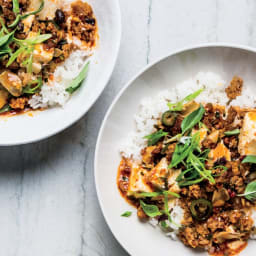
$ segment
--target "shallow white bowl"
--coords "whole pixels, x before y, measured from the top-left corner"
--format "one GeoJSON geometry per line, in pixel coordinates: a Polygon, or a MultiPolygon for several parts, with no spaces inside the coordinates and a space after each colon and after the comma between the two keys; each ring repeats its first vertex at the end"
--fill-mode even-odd
{"type": "Polygon", "coordinates": [[[88,77],[79,90],[73,94],[71,98],[64,107],[58,107],[42,111],[38,111],[32,114],[34,115],[25,114],[9,117],[0,117],[0,146],[23,144],[41,140],[57,133],[68,127],[83,116],[90,108],[100,95],[105,87],[112,73],[118,54],[121,36],[121,20],[119,4],[119,0],[88,0],[87,2],[91,4],[95,13],[98,22],[99,30],[99,44],[94,55],[90,60],[90,67],[88,77]]]}
{"type": "MultiPolygon", "coordinates": [[[[126,250],[132,255],[145,255],[149,256],[162,255],[173,255],[178,256],[203,254],[201,255],[208,255],[204,252],[191,250],[178,241],[173,241],[158,230],[149,225],[139,222],[136,216],[136,210],[132,207],[120,196],[116,183],[116,178],[120,157],[118,150],[122,139],[126,137],[128,133],[134,129],[133,115],[138,111],[138,107],[141,99],[148,96],[152,96],[162,90],[169,89],[173,85],[181,82],[201,71],[205,72],[209,71],[218,73],[227,81],[231,80],[234,75],[240,75],[248,86],[255,86],[256,80],[256,53],[254,49],[247,47],[242,47],[226,45],[214,45],[205,45],[179,51],[149,66],[145,69],[129,82],[116,98],[109,109],[103,122],[99,135],[96,147],[95,160],[95,179],[98,197],[104,215],[107,222],[115,237],[126,250]],[[133,211],[133,215],[128,218],[120,217],[121,214],[128,210],[133,211]]],[[[256,248],[256,241],[250,241],[249,245],[240,255],[254,255],[256,248]]]]}

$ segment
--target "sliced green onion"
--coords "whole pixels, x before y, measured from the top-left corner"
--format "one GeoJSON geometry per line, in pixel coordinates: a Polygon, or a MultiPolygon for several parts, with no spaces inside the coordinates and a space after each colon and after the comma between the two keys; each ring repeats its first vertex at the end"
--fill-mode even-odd
{"type": "Polygon", "coordinates": [[[228,136],[236,135],[240,134],[240,130],[239,129],[235,129],[233,130],[224,132],[225,135],[228,136]]]}
{"type": "Polygon", "coordinates": [[[71,95],[74,92],[81,86],[82,82],[86,77],[88,73],[89,63],[88,61],[81,71],[77,77],[73,80],[68,88],[66,88],[66,91],[70,93],[71,95]]]}
{"type": "Polygon", "coordinates": [[[10,111],[12,109],[8,104],[6,105],[0,109],[0,114],[3,113],[10,111]]]}

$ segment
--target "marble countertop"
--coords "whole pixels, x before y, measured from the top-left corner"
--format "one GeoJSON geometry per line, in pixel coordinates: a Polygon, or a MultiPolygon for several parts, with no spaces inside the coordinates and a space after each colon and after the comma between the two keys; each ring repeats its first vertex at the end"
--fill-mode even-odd
{"type": "Polygon", "coordinates": [[[110,81],[103,93],[91,110],[77,123],[65,131],[49,139],[29,145],[0,148],[0,202],[1,206],[0,213],[0,255],[7,256],[118,256],[127,255],[112,235],[103,218],[96,196],[93,173],[93,161],[96,139],[103,118],[111,102],[120,89],[140,70],[149,63],[179,48],[191,45],[208,42],[228,42],[256,46],[256,0],[250,0],[159,0],[120,0],[123,28],[122,41],[117,64],[110,81]]]}

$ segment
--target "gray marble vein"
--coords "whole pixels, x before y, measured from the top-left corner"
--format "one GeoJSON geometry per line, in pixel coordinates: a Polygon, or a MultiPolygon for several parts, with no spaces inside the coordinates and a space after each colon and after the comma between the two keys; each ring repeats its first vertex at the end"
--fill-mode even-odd
{"type": "Polygon", "coordinates": [[[93,173],[93,161],[96,139],[103,118],[114,97],[125,84],[129,80],[148,63],[181,47],[207,42],[222,41],[256,46],[256,2],[252,0],[233,0],[231,5],[229,0],[163,0],[159,1],[147,0],[120,0],[123,29],[122,40],[117,64],[110,81],[100,98],[87,114],[81,120],[65,131],[53,137],[40,142],[22,146],[0,147],[0,227],[0,256],[120,256],[127,255],[112,235],[103,218],[96,196],[93,173]]]}
{"type": "Polygon", "coordinates": [[[153,0],[147,0],[149,1],[148,4],[148,9],[147,26],[147,61],[146,59],[147,64],[149,64],[150,58],[151,47],[150,36],[151,21],[152,19],[152,6],[153,0]]]}

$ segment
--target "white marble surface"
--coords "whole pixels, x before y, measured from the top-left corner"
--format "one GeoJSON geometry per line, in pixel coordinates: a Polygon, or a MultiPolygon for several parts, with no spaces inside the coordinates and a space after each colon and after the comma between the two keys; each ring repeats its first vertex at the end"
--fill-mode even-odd
{"type": "Polygon", "coordinates": [[[122,256],[127,254],[113,237],[104,220],[97,201],[93,176],[93,160],[96,138],[104,115],[108,107],[115,96],[128,80],[147,64],[172,51],[181,47],[204,42],[229,42],[256,46],[256,0],[128,0],[120,0],[123,23],[123,32],[121,46],[118,61],[111,80],[102,95],[88,114],[72,127],[58,135],[38,143],[22,146],[0,148],[0,239],[1,243],[0,250],[0,256],[43,256],[122,256]]]}

